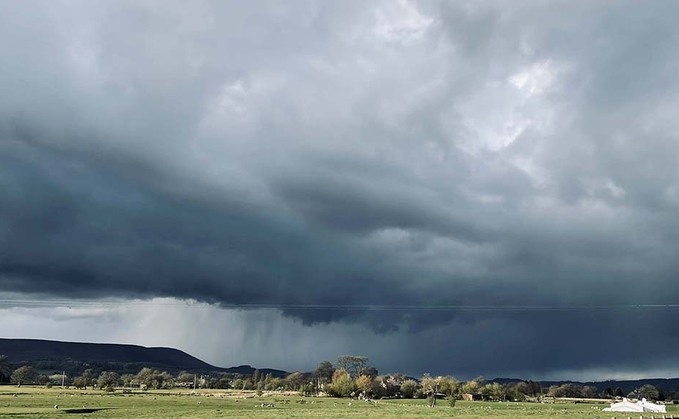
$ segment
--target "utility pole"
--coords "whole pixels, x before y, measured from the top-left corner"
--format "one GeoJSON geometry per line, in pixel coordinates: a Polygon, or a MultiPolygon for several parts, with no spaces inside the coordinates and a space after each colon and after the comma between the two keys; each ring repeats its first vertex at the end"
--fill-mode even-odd
{"type": "Polygon", "coordinates": [[[197,378],[196,374],[194,374],[194,384],[193,389],[195,393],[196,388],[196,384],[197,378]]]}
{"type": "Polygon", "coordinates": [[[65,371],[62,371],[62,389],[66,388],[65,387],[65,371]]]}

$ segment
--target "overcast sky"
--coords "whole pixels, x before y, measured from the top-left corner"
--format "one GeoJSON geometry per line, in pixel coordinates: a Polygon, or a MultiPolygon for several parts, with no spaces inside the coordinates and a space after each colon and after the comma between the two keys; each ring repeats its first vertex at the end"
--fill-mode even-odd
{"type": "Polygon", "coordinates": [[[623,1],[422,1],[0,1],[0,298],[0,336],[174,346],[219,366],[243,364],[292,370],[312,370],[319,362],[346,353],[367,355],[381,372],[452,374],[458,377],[595,378],[679,375],[679,274],[679,25],[679,3],[623,1]]]}

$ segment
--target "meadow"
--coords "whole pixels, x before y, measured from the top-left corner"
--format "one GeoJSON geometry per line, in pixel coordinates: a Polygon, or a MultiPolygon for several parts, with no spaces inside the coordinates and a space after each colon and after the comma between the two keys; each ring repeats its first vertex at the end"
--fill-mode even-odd
{"type": "MultiPolygon", "coordinates": [[[[0,386],[0,418],[130,418],[317,418],[321,417],[338,418],[527,418],[535,419],[545,418],[626,418],[633,414],[601,412],[607,404],[577,403],[548,403],[472,402],[458,401],[455,407],[448,407],[445,401],[441,400],[435,409],[428,408],[426,400],[379,400],[375,403],[355,400],[317,397],[302,397],[291,394],[268,393],[258,396],[253,392],[221,391],[161,391],[124,393],[120,391],[109,393],[96,390],[81,390],[33,387],[18,387],[0,386]]],[[[672,414],[679,419],[679,410],[674,406],[668,406],[668,419],[672,414]]],[[[651,418],[651,414],[645,414],[644,418],[651,418]]],[[[634,419],[640,418],[639,414],[634,414],[634,419]]]]}

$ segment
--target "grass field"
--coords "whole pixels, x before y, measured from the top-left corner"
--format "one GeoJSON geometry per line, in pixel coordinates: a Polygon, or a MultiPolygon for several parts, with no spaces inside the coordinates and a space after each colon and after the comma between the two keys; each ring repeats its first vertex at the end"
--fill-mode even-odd
{"type": "MultiPolygon", "coordinates": [[[[562,403],[549,404],[523,403],[458,402],[455,408],[446,407],[446,402],[442,400],[436,409],[427,408],[425,400],[379,400],[375,406],[367,402],[328,398],[307,398],[290,395],[266,394],[259,398],[252,393],[221,391],[200,391],[195,394],[185,391],[160,391],[126,394],[120,392],[106,393],[95,390],[86,391],[22,387],[0,387],[0,418],[47,418],[51,417],[74,418],[293,418],[447,418],[451,417],[466,418],[602,418],[640,418],[639,414],[607,413],[599,411],[606,404],[562,403]],[[269,403],[274,407],[265,407],[269,403]]],[[[679,409],[669,405],[667,417],[673,414],[679,419],[679,409]]],[[[648,413],[643,417],[650,418],[652,414],[648,413]]]]}

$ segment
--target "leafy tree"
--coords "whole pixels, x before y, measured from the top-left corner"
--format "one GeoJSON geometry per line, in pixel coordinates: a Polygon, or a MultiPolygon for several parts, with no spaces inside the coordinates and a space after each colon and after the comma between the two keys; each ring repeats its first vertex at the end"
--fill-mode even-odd
{"type": "Polygon", "coordinates": [[[313,382],[306,382],[308,383],[302,385],[299,390],[304,396],[309,396],[313,395],[316,391],[316,388],[313,382]]]}
{"type": "Polygon", "coordinates": [[[488,399],[496,401],[501,401],[506,399],[506,391],[503,385],[496,382],[492,382],[494,383],[487,384],[480,389],[480,392],[484,398],[484,399],[488,399]]]}
{"type": "Polygon", "coordinates": [[[373,378],[367,375],[361,375],[356,379],[355,384],[357,389],[365,394],[365,395],[373,397],[379,395],[381,387],[373,378]]]}
{"type": "Polygon", "coordinates": [[[151,368],[145,367],[138,372],[136,376],[136,380],[140,386],[143,386],[147,388],[151,388],[153,379],[154,372],[151,368]]]}
{"type": "Polygon", "coordinates": [[[359,376],[364,375],[362,376],[367,376],[373,379],[377,377],[378,375],[378,371],[375,367],[369,366],[359,371],[359,376]]]}
{"type": "Polygon", "coordinates": [[[73,382],[73,386],[77,389],[86,389],[86,382],[82,376],[77,376],[79,377],[74,378],[73,382]]]}
{"type": "Polygon", "coordinates": [[[118,373],[111,371],[104,371],[99,375],[97,382],[97,386],[101,389],[108,390],[106,391],[111,391],[118,385],[120,381],[120,377],[118,373]]]}
{"type": "Polygon", "coordinates": [[[649,400],[658,400],[659,396],[659,390],[654,386],[650,384],[646,384],[639,388],[637,392],[641,398],[645,398],[649,400]]]}
{"type": "Polygon", "coordinates": [[[477,379],[473,380],[471,380],[463,384],[461,389],[462,393],[474,394],[478,394],[481,387],[481,381],[477,379]]]}
{"type": "Polygon", "coordinates": [[[422,389],[425,394],[428,398],[429,402],[429,407],[433,409],[436,405],[436,398],[438,391],[439,381],[435,378],[434,378],[429,374],[425,374],[421,380],[422,389]]]}
{"type": "Polygon", "coordinates": [[[328,361],[322,361],[318,366],[314,372],[314,376],[318,381],[319,383],[324,384],[331,383],[333,375],[335,369],[332,364],[328,361]]]}
{"type": "Polygon", "coordinates": [[[135,379],[135,375],[127,373],[129,374],[122,374],[120,378],[120,381],[124,387],[130,387],[132,386],[135,379]]]}
{"type": "Polygon", "coordinates": [[[174,378],[172,375],[165,371],[160,372],[156,371],[158,373],[154,377],[154,388],[174,388],[174,378]]]}
{"type": "Polygon", "coordinates": [[[166,372],[162,372],[158,370],[153,370],[149,368],[144,368],[140,370],[136,377],[136,381],[138,381],[140,385],[146,386],[146,388],[160,389],[161,388],[170,388],[174,386],[174,378],[170,374],[166,372]]]}
{"type": "MultiPolygon", "coordinates": [[[[274,391],[280,389],[283,385],[283,381],[282,379],[277,377],[272,377],[269,381],[265,383],[264,389],[268,391],[274,391]]],[[[238,388],[236,385],[236,381],[234,381],[234,388],[238,388]]]]}
{"type": "Polygon", "coordinates": [[[34,382],[39,385],[48,385],[49,383],[49,378],[47,375],[43,374],[37,374],[37,375],[35,378],[34,382]]]}
{"type": "Polygon", "coordinates": [[[66,377],[61,373],[55,373],[57,374],[53,374],[48,377],[49,382],[47,383],[54,385],[59,385],[59,387],[62,383],[62,381],[66,382],[66,377]]]}
{"type": "Polygon", "coordinates": [[[664,391],[662,388],[658,388],[658,395],[657,400],[661,401],[665,401],[666,400],[666,396],[664,391]]]}
{"type": "Polygon", "coordinates": [[[362,371],[368,367],[368,357],[364,356],[344,355],[340,355],[337,359],[337,365],[338,369],[342,369],[346,371],[352,379],[358,377],[362,371]]]}
{"type": "Polygon", "coordinates": [[[0,355],[0,383],[5,382],[6,382],[10,379],[11,371],[9,365],[8,357],[5,355],[0,355]]]}
{"type": "Polygon", "coordinates": [[[514,384],[509,384],[505,386],[506,395],[506,399],[512,401],[525,401],[526,397],[525,393],[519,391],[519,382],[514,384]]]}
{"type": "Polygon", "coordinates": [[[542,392],[542,388],[538,382],[530,381],[523,381],[516,384],[515,388],[517,392],[522,394],[526,396],[539,396],[542,392]]]}
{"type": "Polygon", "coordinates": [[[243,378],[242,390],[251,390],[255,388],[255,385],[253,381],[251,376],[247,376],[243,378]]]}
{"type": "Polygon", "coordinates": [[[582,397],[587,398],[597,398],[598,396],[597,388],[593,386],[583,386],[581,390],[581,393],[582,397]]]}
{"type": "Polygon", "coordinates": [[[614,396],[617,397],[623,397],[624,395],[623,389],[620,387],[616,387],[616,389],[614,391],[614,396]]]}
{"type": "Polygon", "coordinates": [[[212,388],[223,389],[227,389],[231,388],[231,382],[227,375],[223,375],[212,383],[210,387],[212,388]]]}
{"type": "Polygon", "coordinates": [[[446,376],[442,377],[438,377],[439,383],[439,392],[443,393],[448,397],[452,397],[456,399],[459,397],[460,392],[461,388],[459,382],[454,378],[450,376],[446,376]]]}
{"type": "Polygon", "coordinates": [[[346,370],[342,369],[337,369],[333,375],[331,390],[332,395],[339,397],[347,397],[351,395],[355,390],[355,385],[349,374],[346,370]]]}
{"type": "Polygon", "coordinates": [[[28,384],[32,383],[36,380],[38,375],[35,371],[32,366],[22,366],[15,370],[11,375],[11,382],[18,385],[24,384],[28,384]]]}
{"type": "Polygon", "coordinates": [[[549,388],[548,392],[548,396],[553,397],[568,397],[575,398],[582,397],[582,388],[571,383],[566,383],[559,386],[554,385],[549,388]]]}
{"type": "Polygon", "coordinates": [[[301,387],[309,380],[306,380],[305,375],[299,372],[293,372],[287,376],[285,380],[286,384],[286,387],[290,390],[296,391],[301,389],[301,387]]]}
{"type": "Polygon", "coordinates": [[[84,387],[90,386],[94,386],[97,377],[92,369],[86,369],[80,377],[81,377],[84,382],[84,387]]]}
{"type": "Polygon", "coordinates": [[[401,388],[400,389],[401,393],[404,398],[413,398],[419,386],[417,382],[413,380],[406,380],[401,384],[401,388]]]}
{"type": "Polygon", "coordinates": [[[190,373],[186,371],[181,371],[177,376],[176,381],[179,383],[191,383],[191,386],[192,385],[194,381],[195,375],[194,373],[190,373]]]}

